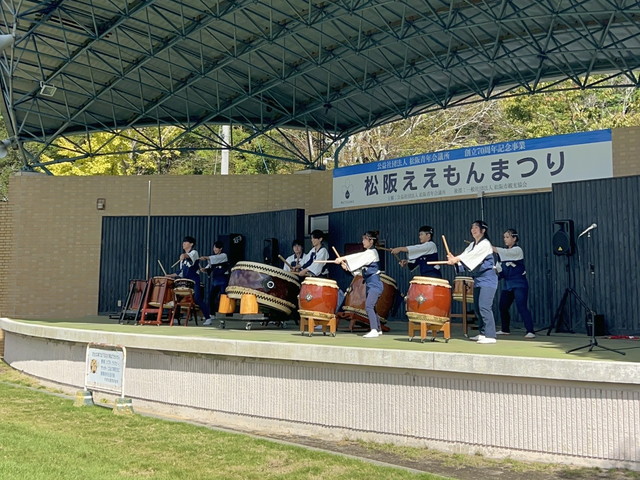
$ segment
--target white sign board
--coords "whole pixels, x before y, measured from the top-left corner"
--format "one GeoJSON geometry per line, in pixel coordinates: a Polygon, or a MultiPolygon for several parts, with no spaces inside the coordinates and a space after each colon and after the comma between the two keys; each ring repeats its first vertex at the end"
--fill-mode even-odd
{"type": "Polygon", "coordinates": [[[596,131],[501,143],[419,155],[340,168],[333,170],[333,207],[338,208],[461,196],[481,193],[492,193],[550,188],[553,183],[613,177],[611,130],[596,131]]]}
{"type": "Polygon", "coordinates": [[[86,367],[85,390],[93,390],[121,394],[119,395],[124,396],[124,375],[126,360],[126,352],[125,347],[121,346],[97,344],[90,344],[87,346],[86,359],[86,367]]]}

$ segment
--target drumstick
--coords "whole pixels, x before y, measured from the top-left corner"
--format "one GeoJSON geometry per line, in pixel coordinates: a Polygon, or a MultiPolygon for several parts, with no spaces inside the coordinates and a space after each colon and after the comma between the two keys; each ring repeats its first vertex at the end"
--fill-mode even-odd
{"type": "Polygon", "coordinates": [[[334,260],[314,260],[313,263],[335,263],[334,260]]]}
{"type": "Polygon", "coordinates": [[[287,261],[283,256],[279,255],[278,254],[278,258],[286,265],[291,269],[293,268],[287,261]]]}
{"type": "Polygon", "coordinates": [[[443,265],[448,264],[448,261],[444,260],[440,261],[433,261],[425,262],[429,265],[443,265]]]}
{"type": "Polygon", "coordinates": [[[449,255],[451,255],[451,252],[448,245],[446,240],[445,235],[442,235],[442,239],[447,253],[449,255]]]}
{"type": "MultiPolygon", "coordinates": [[[[393,249],[383,247],[381,246],[377,246],[374,248],[381,250],[391,252],[392,250],[393,249]]],[[[400,257],[396,254],[393,254],[397,261],[400,262],[402,262],[401,261],[400,257]]]]}
{"type": "MultiPolygon", "coordinates": [[[[337,250],[333,245],[332,248],[332,249],[336,256],[336,257],[340,257],[340,255],[337,250]]],[[[344,260],[343,262],[342,260],[341,264],[345,264],[344,260]]]]}
{"type": "Polygon", "coordinates": [[[166,275],[167,277],[167,273],[164,268],[160,260],[158,259],[157,261],[165,277],[166,275]]]}
{"type": "Polygon", "coordinates": [[[181,260],[179,259],[169,268],[173,268],[180,263],[181,260]]]}
{"type": "Polygon", "coordinates": [[[473,242],[467,240],[462,240],[465,242],[463,243],[470,244],[473,242]]]}

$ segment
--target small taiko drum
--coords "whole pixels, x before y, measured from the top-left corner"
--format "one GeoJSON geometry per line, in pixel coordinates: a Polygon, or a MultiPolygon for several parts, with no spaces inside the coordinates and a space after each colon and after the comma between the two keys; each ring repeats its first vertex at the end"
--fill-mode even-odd
{"type": "Polygon", "coordinates": [[[416,276],[411,280],[406,299],[407,316],[410,321],[423,322],[435,325],[442,325],[450,320],[451,298],[451,287],[448,280],[437,278],[416,276]]]}
{"type": "Polygon", "coordinates": [[[239,300],[243,294],[254,294],[259,305],[268,309],[273,309],[288,314],[297,308],[298,295],[300,290],[300,284],[297,275],[287,272],[280,268],[264,264],[243,261],[237,263],[231,270],[228,286],[225,291],[228,298],[239,300]]]}
{"type": "Polygon", "coordinates": [[[338,293],[339,289],[336,281],[329,279],[311,277],[305,279],[302,283],[298,300],[300,316],[310,316],[318,318],[330,318],[334,316],[337,308],[338,300],[338,293]]]}
{"type": "Polygon", "coordinates": [[[174,287],[173,285],[174,293],[178,296],[186,296],[194,294],[195,283],[193,280],[184,278],[178,278],[174,280],[174,287]]]}
{"type": "Polygon", "coordinates": [[[457,276],[454,280],[453,299],[457,301],[462,301],[466,292],[466,303],[473,303],[473,295],[474,281],[472,277],[462,276],[457,276]]]}
{"type": "MultiPolygon", "coordinates": [[[[359,319],[368,323],[368,319],[365,308],[366,298],[366,287],[362,275],[355,275],[347,291],[343,307],[344,311],[353,313],[360,317],[359,319]]],[[[376,304],[376,312],[382,323],[385,323],[395,303],[397,295],[397,286],[394,279],[384,274],[380,274],[383,285],[383,291],[376,304]]]]}
{"type": "Polygon", "coordinates": [[[148,298],[148,303],[150,306],[157,307],[169,308],[173,307],[173,295],[174,279],[167,277],[153,277],[150,282],[149,286],[150,290],[148,298]]]}

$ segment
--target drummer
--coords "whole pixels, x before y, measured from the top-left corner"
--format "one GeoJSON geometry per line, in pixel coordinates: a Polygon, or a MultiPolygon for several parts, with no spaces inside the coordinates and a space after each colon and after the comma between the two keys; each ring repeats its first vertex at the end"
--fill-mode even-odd
{"type": "Polygon", "coordinates": [[[376,338],[382,334],[381,323],[375,309],[375,306],[383,291],[383,284],[380,277],[379,262],[379,257],[376,248],[378,237],[378,231],[367,231],[362,237],[362,244],[365,249],[363,252],[337,257],[333,262],[337,264],[341,264],[342,268],[350,272],[355,275],[362,275],[366,289],[366,296],[365,307],[371,330],[362,338],[376,338]]]}
{"type": "Polygon", "coordinates": [[[400,261],[402,267],[409,265],[410,270],[413,271],[419,267],[420,276],[429,277],[442,278],[439,265],[430,265],[427,263],[438,260],[437,246],[432,240],[434,232],[433,227],[425,225],[420,227],[418,236],[420,243],[416,245],[391,248],[391,252],[394,256],[401,252],[407,252],[407,258],[400,261]]]}
{"type": "Polygon", "coordinates": [[[313,263],[317,260],[322,261],[328,260],[329,256],[327,249],[323,246],[324,234],[321,230],[317,229],[311,232],[311,238],[312,248],[305,256],[298,275],[303,277],[308,276],[315,276],[328,277],[328,271],[324,263],[313,263]]]}
{"type": "MultiPolygon", "coordinates": [[[[220,241],[216,241],[213,246],[213,254],[209,256],[200,257],[199,260],[208,262],[207,266],[199,270],[208,274],[210,279],[209,290],[207,297],[209,304],[211,316],[218,311],[220,296],[225,290],[228,284],[229,276],[229,263],[227,254],[223,252],[224,244],[220,241]]],[[[204,327],[212,324],[212,316],[203,323],[204,327]]]]}
{"type": "Polygon", "coordinates": [[[285,262],[283,268],[286,271],[295,273],[300,271],[302,267],[304,255],[303,248],[303,244],[300,240],[296,239],[292,243],[293,254],[288,257],[285,262]]]}
{"type": "Polygon", "coordinates": [[[199,255],[195,247],[196,241],[194,237],[190,236],[185,236],[182,243],[183,252],[179,258],[178,272],[168,275],[173,278],[179,277],[189,279],[194,281],[194,300],[200,309],[204,318],[212,321],[213,319],[210,315],[209,306],[203,300],[200,287],[199,265],[198,263],[199,255]]]}
{"type": "Polygon", "coordinates": [[[475,220],[471,226],[471,232],[474,242],[470,243],[462,254],[455,256],[448,252],[447,264],[463,267],[474,280],[473,296],[476,316],[478,320],[479,335],[470,339],[480,344],[491,344],[496,343],[496,330],[492,307],[498,284],[498,278],[494,266],[493,248],[488,237],[488,226],[483,220],[475,220]]]}

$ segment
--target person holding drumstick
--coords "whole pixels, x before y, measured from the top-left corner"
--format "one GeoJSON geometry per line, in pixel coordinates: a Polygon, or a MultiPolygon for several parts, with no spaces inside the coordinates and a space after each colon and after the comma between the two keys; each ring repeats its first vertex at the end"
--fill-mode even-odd
{"type": "MultiPolygon", "coordinates": [[[[216,241],[213,246],[213,254],[209,256],[200,257],[199,261],[207,261],[208,265],[199,271],[208,273],[210,280],[209,289],[207,297],[209,304],[211,315],[218,311],[220,295],[224,293],[228,283],[230,271],[228,258],[227,254],[223,252],[224,245],[222,241],[216,241]]],[[[209,317],[202,325],[207,326],[212,324],[213,318],[209,317]]]]}
{"type": "Polygon", "coordinates": [[[207,319],[212,320],[208,304],[203,301],[200,287],[199,264],[198,265],[199,256],[198,251],[194,249],[196,242],[195,238],[191,236],[185,236],[182,243],[183,252],[180,256],[178,262],[178,273],[168,275],[174,278],[179,277],[189,279],[194,281],[194,300],[200,309],[205,319],[205,324],[207,319]]]}
{"type": "Polygon", "coordinates": [[[393,255],[403,252],[407,252],[407,259],[399,261],[402,267],[409,265],[412,271],[419,267],[420,276],[429,277],[442,278],[439,265],[431,265],[427,263],[438,260],[437,246],[432,240],[434,232],[433,227],[425,225],[420,227],[418,236],[420,243],[416,245],[392,248],[390,251],[393,255]]]}
{"type": "Polygon", "coordinates": [[[328,271],[323,263],[313,263],[317,260],[322,261],[328,260],[329,256],[327,249],[323,246],[324,234],[321,230],[317,229],[311,232],[311,237],[312,249],[305,255],[301,269],[298,273],[299,276],[328,276],[328,271]]]}
{"type": "Polygon", "coordinates": [[[514,299],[518,313],[523,321],[526,331],[525,338],[535,338],[532,315],[527,305],[529,288],[524,261],[524,254],[522,248],[518,245],[519,235],[515,229],[507,229],[502,236],[506,248],[493,247],[493,251],[499,255],[500,261],[496,266],[499,277],[503,279],[499,305],[501,320],[501,330],[496,333],[500,335],[510,335],[510,315],[509,311],[514,299]]]}
{"type": "Polygon", "coordinates": [[[472,223],[470,232],[475,241],[468,245],[464,252],[456,257],[448,251],[447,258],[447,264],[461,266],[468,271],[470,276],[474,279],[474,287],[473,294],[475,310],[478,321],[479,335],[470,339],[480,344],[496,344],[496,332],[495,321],[492,310],[493,302],[498,285],[498,278],[494,266],[493,248],[488,237],[488,226],[483,220],[477,220],[472,223]]]}
{"type": "Polygon", "coordinates": [[[303,243],[297,239],[292,242],[292,246],[293,254],[286,258],[283,268],[286,271],[292,272],[296,273],[301,270],[301,267],[303,263],[304,252],[303,251],[303,243]]]}
{"type": "Polygon", "coordinates": [[[383,284],[380,277],[379,262],[379,256],[376,248],[378,236],[378,231],[367,231],[362,237],[362,243],[365,250],[362,252],[343,256],[339,256],[332,262],[341,265],[344,270],[349,271],[355,275],[362,275],[365,284],[366,292],[365,308],[371,329],[363,338],[376,338],[382,334],[381,323],[375,310],[375,306],[383,291],[383,284]]]}

